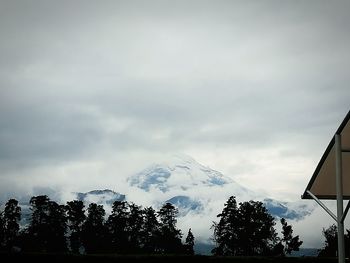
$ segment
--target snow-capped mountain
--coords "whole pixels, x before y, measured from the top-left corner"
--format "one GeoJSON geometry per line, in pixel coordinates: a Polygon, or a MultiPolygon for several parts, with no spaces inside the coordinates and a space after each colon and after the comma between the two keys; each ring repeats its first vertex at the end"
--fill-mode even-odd
{"type": "Polygon", "coordinates": [[[175,196],[165,201],[166,203],[170,203],[177,207],[179,211],[179,216],[185,216],[190,212],[200,213],[204,208],[202,202],[198,200],[195,200],[187,196],[175,196]]]}
{"type": "Polygon", "coordinates": [[[312,210],[312,206],[306,204],[299,201],[297,202],[281,202],[268,198],[267,198],[262,201],[269,212],[272,215],[278,218],[282,218],[294,220],[299,220],[305,217],[306,216],[311,214],[312,210]]]}
{"type": "MultiPolygon", "coordinates": [[[[252,191],[219,172],[199,163],[190,156],[176,155],[165,161],[158,163],[152,165],[130,177],[127,180],[131,187],[136,187],[144,192],[144,195],[151,194],[158,191],[163,194],[154,194],[157,199],[152,203],[157,207],[166,202],[170,202],[178,208],[180,217],[185,216],[189,213],[194,214],[206,214],[208,210],[215,211],[217,208],[216,203],[222,207],[227,200],[229,196],[235,196],[238,202],[242,202],[252,200],[258,200],[263,202],[270,213],[277,218],[284,218],[292,220],[299,220],[311,213],[313,207],[301,202],[281,202],[252,191]]],[[[222,211],[217,210],[218,213],[222,211]]]]}
{"type": "Polygon", "coordinates": [[[79,193],[81,192],[76,193],[76,199],[84,202],[85,203],[91,203],[104,204],[111,205],[116,201],[124,201],[125,199],[125,195],[118,193],[108,189],[104,189],[106,190],[96,190],[90,191],[86,193],[79,193]]]}
{"type": "Polygon", "coordinates": [[[148,192],[153,189],[158,189],[163,192],[171,191],[178,189],[186,191],[188,188],[199,186],[219,186],[234,182],[228,177],[226,177],[221,173],[198,163],[192,158],[188,156],[182,156],[176,155],[171,158],[171,160],[157,164],[154,164],[140,172],[128,178],[129,186],[135,186],[148,192]]]}

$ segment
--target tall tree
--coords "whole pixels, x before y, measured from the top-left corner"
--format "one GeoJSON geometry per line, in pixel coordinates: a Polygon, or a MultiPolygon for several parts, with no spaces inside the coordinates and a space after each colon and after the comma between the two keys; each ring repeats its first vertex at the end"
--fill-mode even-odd
{"type": "Polygon", "coordinates": [[[112,252],[113,251],[120,253],[127,253],[128,249],[128,233],[127,229],[128,225],[128,216],[129,218],[128,203],[125,201],[115,201],[112,206],[112,211],[106,223],[109,232],[112,252]]]}
{"type": "Polygon", "coordinates": [[[222,213],[218,214],[217,217],[220,218],[219,223],[213,222],[212,228],[214,229],[214,233],[213,238],[217,246],[211,251],[215,255],[237,255],[239,246],[239,224],[238,209],[236,200],[234,196],[231,196],[225,204],[222,213]]]}
{"type": "Polygon", "coordinates": [[[186,254],[190,255],[194,255],[194,236],[191,230],[191,227],[188,232],[187,236],[185,240],[185,246],[186,254]]]}
{"type": "Polygon", "coordinates": [[[26,235],[25,249],[38,252],[43,252],[47,251],[49,235],[50,234],[49,225],[49,205],[50,199],[45,195],[38,196],[34,196],[30,199],[30,203],[31,207],[30,208],[32,211],[30,223],[27,230],[26,235]]]}
{"type": "Polygon", "coordinates": [[[181,240],[182,234],[180,230],[176,227],[177,219],[178,209],[174,207],[171,203],[165,203],[158,212],[159,217],[160,221],[160,243],[161,249],[163,253],[183,253],[183,248],[181,240]]]}
{"type": "Polygon", "coordinates": [[[71,201],[67,202],[66,208],[67,212],[68,226],[71,232],[70,237],[69,235],[70,245],[71,251],[74,253],[79,253],[80,249],[82,245],[82,227],[84,222],[86,218],[85,214],[84,205],[82,201],[74,200],[75,201],[71,201]]]}
{"type": "Polygon", "coordinates": [[[298,235],[294,237],[293,234],[292,226],[287,224],[286,220],[283,217],[280,221],[282,225],[282,233],[283,235],[282,240],[281,240],[284,246],[284,255],[289,254],[291,254],[292,251],[299,251],[299,248],[302,244],[304,242],[299,240],[299,235],[298,235]]]}
{"type": "Polygon", "coordinates": [[[18,205],[18,201],[14,199],[9,199],[5,205],[5,207],[3,215],[3,232],[5,247],[7,247],[7,249],[11,249],[15,242],[18,236],[19,230],[19,221],[21,218],[21,209],[18,205]]]}
{"type": "MultiPolygon", "coordinates": [[[[323,229],[322,233],[325,239],[324,243],[324,247],[319,252],[319,256],[322,257],[335,257],[337,254],[338,245],[337,240],[338,233],[337,230],[337,226],[334,224],[325,229],[323,229]]],[[[346,232],[348,232],[344,235],[345,243],[345,251],[346,257],[350,257],[350,246],[349,248],[350,242],[350,230],[347,229],[346,232]]]]}
{"type": "Polygon", "coordinates": [[[157,253],[159,248],[159,244],[160,228],[160,224],[157,217],[156,211],[151,207],[146,207],[143,212],[144,214],[144,218],[142,230],[142,240],[143,248],[144,252],[151,254],[152,253],[157,253]]]}
{"type": "Polygon", "coordinates": [[[106,231],[105,227],[104,222],[105,211],[102,205],[98,205],[95,203],[91,203],[88,208],[88,214],[82,228],[82,241],[85,248],[86,253],[97,253],[105,251],[106,247],[105,239],[106,235],[106,231]]]}
{"type": "Polygon", "coordinates": [[[47,250],[50,252],[65,252],[67,249],[66,230],[67,232],[67,221],[66,210],[64,205],[60,205],[53,201],[49,201],[48,206],[48,231],[47,250]]]}
{"type": "Polygon", "coordinates": [[[143,218],[143,212],[140,206],[134,205],[136,204],[131,203],[130,205],[129,203],[129,212],[127,228],[129,240],[129,252],[138,253],[141,251],[141,247],[142,241],[141,234],[144,216],[143,218]]]}
{"type": "Polygon", "coordinates": [[[261,202],[252,201],[240,203],[238,207],[234,196],[231,196],[225,204],[222,213],[218,215],[220,219],[219,223],[214,222],[212,227],[214,228],[214,241],[216,242],[216,246],[212,252],[217,255],[264,255],[270,253],[271,250],[276,241],[277,235],[274,226],[275,224],[274,219],[268,212],[261,202]]]}
{"type": "Polygon", "coordinates": [[[275,223],[274,219],[268,212],[268,211],[262,202],[256,201],[250,201],[246,202],[240,203],[239,212],[239,232],[238,232],[240,243],[240,249],[239,254],[244,255],[264,255],[270,253],[271,250],[277,239],[277,234],[274,227],[275,223]]]}

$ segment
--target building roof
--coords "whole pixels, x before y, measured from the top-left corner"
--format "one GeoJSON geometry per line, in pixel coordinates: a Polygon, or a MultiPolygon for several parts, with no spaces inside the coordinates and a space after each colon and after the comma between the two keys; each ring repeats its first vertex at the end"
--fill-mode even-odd
{"type": "MultiPolygon", "coordinates": [[[[311,196],[307,192],[308,190],[318,198],[321,199],[336,199],[336,195],[335,156],[335,137],[334,135],[330,142],[316,168],[302,196],[302,199],[311,199],[311,196]]],[[[343,192],[343,199],[350,199],[350,110],[335,133],[341,135],[342,157],[342,164],[343,192]]]]}

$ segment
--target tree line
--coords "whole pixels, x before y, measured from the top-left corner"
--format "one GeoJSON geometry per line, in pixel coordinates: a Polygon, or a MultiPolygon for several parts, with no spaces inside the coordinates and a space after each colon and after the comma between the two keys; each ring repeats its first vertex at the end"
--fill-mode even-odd
{"type": "MultiPolygon", "coordinates": [[[[0,250],[7,251],[15,249],[25,252],[56,253],[85,253],[89,254],[102,253],[133,254],[194,254],[194,236],[190,228],[184,241],[182,243],[183,232],[176,227],[177,221],[178,209],[170,203],[166,203],[157,211],[150,207],[142,207],[126,201],[115,201],[112,205],[112,212],[107,216],[103,206],[92,202],[86,207],[82,201],[77,200],[69,201],[64,205],[58,204],[45,195],[31,197],[29,204],[31,212],[29,224],[20,229],[21,209],[16,199],[9,199],[0,215],[0,250]]],[[[276,220],[268,211],[262,202],[256,201],[237,203],[235,197],[231,196],[224,205],[222,212],[217,215],[218,221],[212,224],[214,247],[212,255],[229,256],[286,256],[293,251],[297,251],[303,242],[298,235],[294,236],[292,227],[284,218],[280,219],[282,231],[279,236],[275,228],[276,220]]],[[[334,225],[323,231],[325,239],[325,246],[320,252],[320,256],[334,256],[337,248],[336,226],[334,225]]],[[[346,242],[349,242],[350,233],[347,229],[346,242]]]]}
{"type": "Polygon", "coordinates": [[[178,210],[170,203],[164,204],[157,212],[151,207],[143,208],[135,204],[124,201],[114,201],[111,214],[106,218],[106,213],[102,205],[94,203],[89,204],[86,212],[84,202],[76,200],[67,202],[66,205],[61,205],[51,200],[45,195],[31,197],[30,202],[31,216],[29,225],[20,231],[19,222],[21,218],[21,210],[17,200],[11,199],[6,203],[4,211],[0,214],[0,248],[4,250],[19,249],[24,252],[55,253],[63,253],[67,252],[92,254],[97,253],[140,254],[193,254],[194,238],[190,228],[183,245],[182,241],[182,232],[176,227],[178,210]]]}

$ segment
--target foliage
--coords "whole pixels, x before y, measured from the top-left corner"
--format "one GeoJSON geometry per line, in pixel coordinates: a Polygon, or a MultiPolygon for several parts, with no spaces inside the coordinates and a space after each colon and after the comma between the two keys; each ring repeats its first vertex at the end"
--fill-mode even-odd
{"type": "Polygon", "coordinates": [[[80,252],[80,248],[82,245],[82,227],[84,222],[86,218],[85,214],[84,205],[82,201],[74,200],[75,201],[71,201],[67,202],[66,208],[67,214],[68,226],[71,232],[69,238],[71,251],[74,253],[78,253],[80,252]]]}
{"type": "MultiPolygon", "coordinates": [[[[338,243],[338,237],[337,226],[333,224],[326,229],[323,228],[323,229],[322,233],[325,239],[324,246],[319,252],[319,256],[322,257],[334,257],[337,255],[338,243]]],[[[349,256],[350,233],[349,229],[345,231],[347,232],[344,237],[345,241],[345,250],[346,256],[349,256]]]]}
{"type": "Polygon", "coordinates": [[[187,236],[185,240],[185,248],[186,254],[190,255],[194,255],[194,236],[191,230],[191,227],[188,232],[187,236]]]}
{"type": "Polygon", "coordinates": [[[287,224],[286,220],[283,217],[280,221],[282,225],[282,233],[283,237],[280,240],[275,246],[273,252],[274,255],[284,256],[288,254],[291,254],[292,251],[299,251],[299,248],[302,244],[304,242],[299,240],[299,236],[293,236],[293,233],[292,226],[287,224]]]}
{"type": "Polygon", "coordinates": [[[178,209],[174,207],[171,203],[165,203],[158,212],[160,223],[160,229],[159,244],[160,252],[165,254],[170,253],[183,253],[183,247],[181,241],[182,234],[180,230],[176,226],[177,220],[176,218],[178,213],[178,209]]]}
{"type": "Polygon", "coordinates": [[[19,223],[18,223],[21,218],[21,209],[18,205],[18,201],[14,199],[9,199],[5,205],[5,207],[2,218],[1,217],[2,222],[2,226],[0,230],[1,232],[2,237],[3,245],[6,249],[10,249],[14,246],[18,236],[19,232],[19,223]]]}
{"type": "Polygon", "coordinates": [[[87,253],[96,253],[103,252],[106,248],[105,238],[107,232],[105,227],[104,222],[105,211],[102,205],[98,205],[95,203],[91,203],[88,208],[88,214],[85,222],[82,227],[82,242],[84,246],[87,253]]]}
{"type": "Polygon", "coordinates": [[[262,202],[252,201],[237,204],[235,197],[231,196],[225,204],[222,213],[216,216],[220,218],[219,222],[213,222],[212,228],[214,229],[214,233],[213,238],[217,246],[211,251],[215,255],[246,256],[269,255],[278,255],[283,256],[290,253],[294,250],[298,250],[302,243],[299,239],[299,236],[293,237],[293,231],[291,226],[287,224],[286,220],[281,218],[283,239],[278,238],[275,228],[275,220],[268,212],[262,202]]]}

